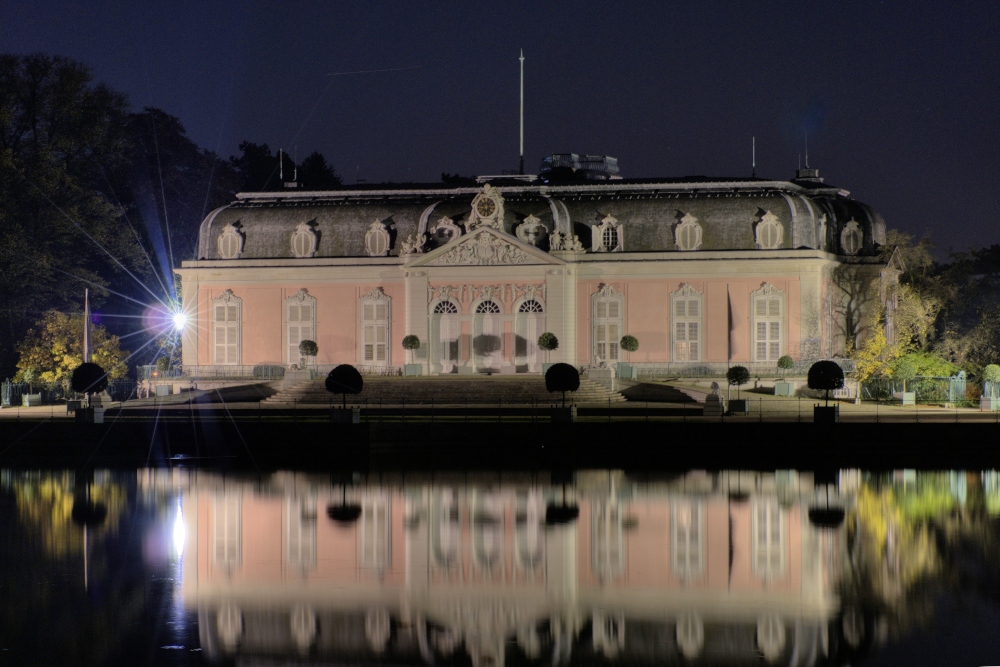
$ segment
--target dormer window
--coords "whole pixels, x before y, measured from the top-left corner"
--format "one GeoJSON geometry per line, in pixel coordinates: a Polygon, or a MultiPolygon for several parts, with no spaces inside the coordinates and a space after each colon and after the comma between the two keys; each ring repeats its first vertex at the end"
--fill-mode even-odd
{"type": "Polygon", "coordinates": [[[848,255],[855,255],[861,250],[863,242],[863,234],[858,222],[852,219],[845,226],[841,234],[841,246],[844,253],[848,255]]]}
{"type": "Polygon", "coordinates": [[[617,219],[608,214],[599,225],[592,225],[592,246],[594,252],[619,252],[623,251],[623,232],[622,225],[617,219]]]}
{"type": "Polygon", "coordinates": [[[239,257],[243,249],[244,237],[235,223],[226,225],[218,239],[218,254],[221,259],[235,259],[239,257]]]}
{"type": "Polygon", "coordinates": [[[390,238],[384,224],[376,219],[370,226],[365,235],[365,244],[366,250],[369,256],[378,257],[387,255],[389,250],[390,238]]]}
{"type": "Polygon", "coordinates": [[[777,249],[781,247],[783,240],[783,227],[777,217],[768,210],[761,217],[755,228],[755,239],[758,249],[777,249]]]}
{"type": "Polygon", "coordinates": [[[675,228],[675,243],[678,249],[682,251],[691,251],[698,250],[702,242],[702,229],[696,218],[689,214],[685,214],[675,228]]]}
{"type": "Polygon", "coordinates": [[[291,237],[291,252],[294,257],[299,258],[309,258],[315,255],[317,243],[317,237],[315,232],[308,223],[302,223],[297,226],[291,237]]]}

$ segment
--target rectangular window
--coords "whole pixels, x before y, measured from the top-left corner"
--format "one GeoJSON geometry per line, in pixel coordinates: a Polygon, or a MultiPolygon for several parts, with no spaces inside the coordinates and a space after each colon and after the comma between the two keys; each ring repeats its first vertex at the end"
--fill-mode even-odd
{"type": "Polygon", "coordinates": [[[389,363],[389,303],[385,301],[363,301],[361,307],[361,356],[363,363],[375,365],[385,365],[389,363]]]}
{"type": "Polygon", "coordinates": [[[596,295],[592,302],[593,326],[593,356],[595,360],[610,363],[619,361],[619,347],[623,329],[623,297],[619,295],[605,297],[596,295]]]}
{"type": "Polygon", "coordinates": [[[214,309],[214,363],[218,365],[234,365],[239,363],[239,320],[240,306],[235,304],[217,304],[214,309]]]}
{"type": "Polygon", "coordinates": [[[688,298],[675,295],[673,304],[674,340],[673,361],[700,361],[701,298],[688,298]]]}
{"type": "Polygon", "coordinates": [[[783,301],[782,297],[767,296],[754,298],[754,325],[753,329],[754,337],[754,361],[761,361],[776,362],[782,354],[783,341],[782,337],[783,331],[782,319],[783,301]]]}

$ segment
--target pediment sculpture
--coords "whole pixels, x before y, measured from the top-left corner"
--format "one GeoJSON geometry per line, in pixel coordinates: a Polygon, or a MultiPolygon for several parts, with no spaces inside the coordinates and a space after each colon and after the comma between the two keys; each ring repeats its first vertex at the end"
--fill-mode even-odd
{"type": "Polygon", "coordinates": [[[481,233],[475,236],[468,237],[453,248],[429,263],[433,265],[494,265],[531,263],[534,258],[516,245],[501,238],[491,233],[481,233]]]}

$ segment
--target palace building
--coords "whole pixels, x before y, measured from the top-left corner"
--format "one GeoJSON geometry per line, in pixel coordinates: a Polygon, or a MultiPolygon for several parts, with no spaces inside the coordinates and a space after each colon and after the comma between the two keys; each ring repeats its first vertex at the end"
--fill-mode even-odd
{"type": "Polygon", "coordinates": [[[782,354],[801,362],[842,355],[858,335],[861,294],[837,282],[845,266],[864,284],[896,277],[880,257],[886,225],[876,212],[820,178],[816,169],[800,169],[791,181],[713,178],[621,179],[615,161],[586,159],[585,177],[555,178],[562,156],[552,156],[542,176],[480,177],[475,185],[413,185],[314,192],[296,190],[238,195],[235,202],[211,212],[201,225],[197,259],[182,263],[183,305],[195,323],[184,331],[183,361],[186,366],[299,364],[299,341],[315,340],[320,365],[351,363],[366,372],[390,371],[406,363],[420,364],[422,373],[540,373],[543,362],[563,361],[581,366],[629,361],[636,364],[774,364],[782,354]],[[547,354],[537,347],[543,331],[555,334],[559,348],[547,354]],[[635,336],[640,348],[630,354],[619,348],[623,335],[635,336]],[[403,350],[402,337],[413,334],[421,340],[419,350],[403,350]]]}

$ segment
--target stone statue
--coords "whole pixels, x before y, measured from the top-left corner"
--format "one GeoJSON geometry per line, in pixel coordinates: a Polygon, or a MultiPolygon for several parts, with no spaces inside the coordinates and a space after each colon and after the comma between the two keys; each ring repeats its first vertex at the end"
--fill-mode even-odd
{"type": "Polygon", "coordinates": [[[564,235],[557,230],[553,230],[549,236],[549,251],[560,251],[564,249],[564,235]]]}
{"type": "Polygon", "coordinates": [[[415,239],[412,233],[402,243],[400,255],[418,254],[423,252],[423,247],[427,239],[426,234],[421,234],[415,239]]]}

